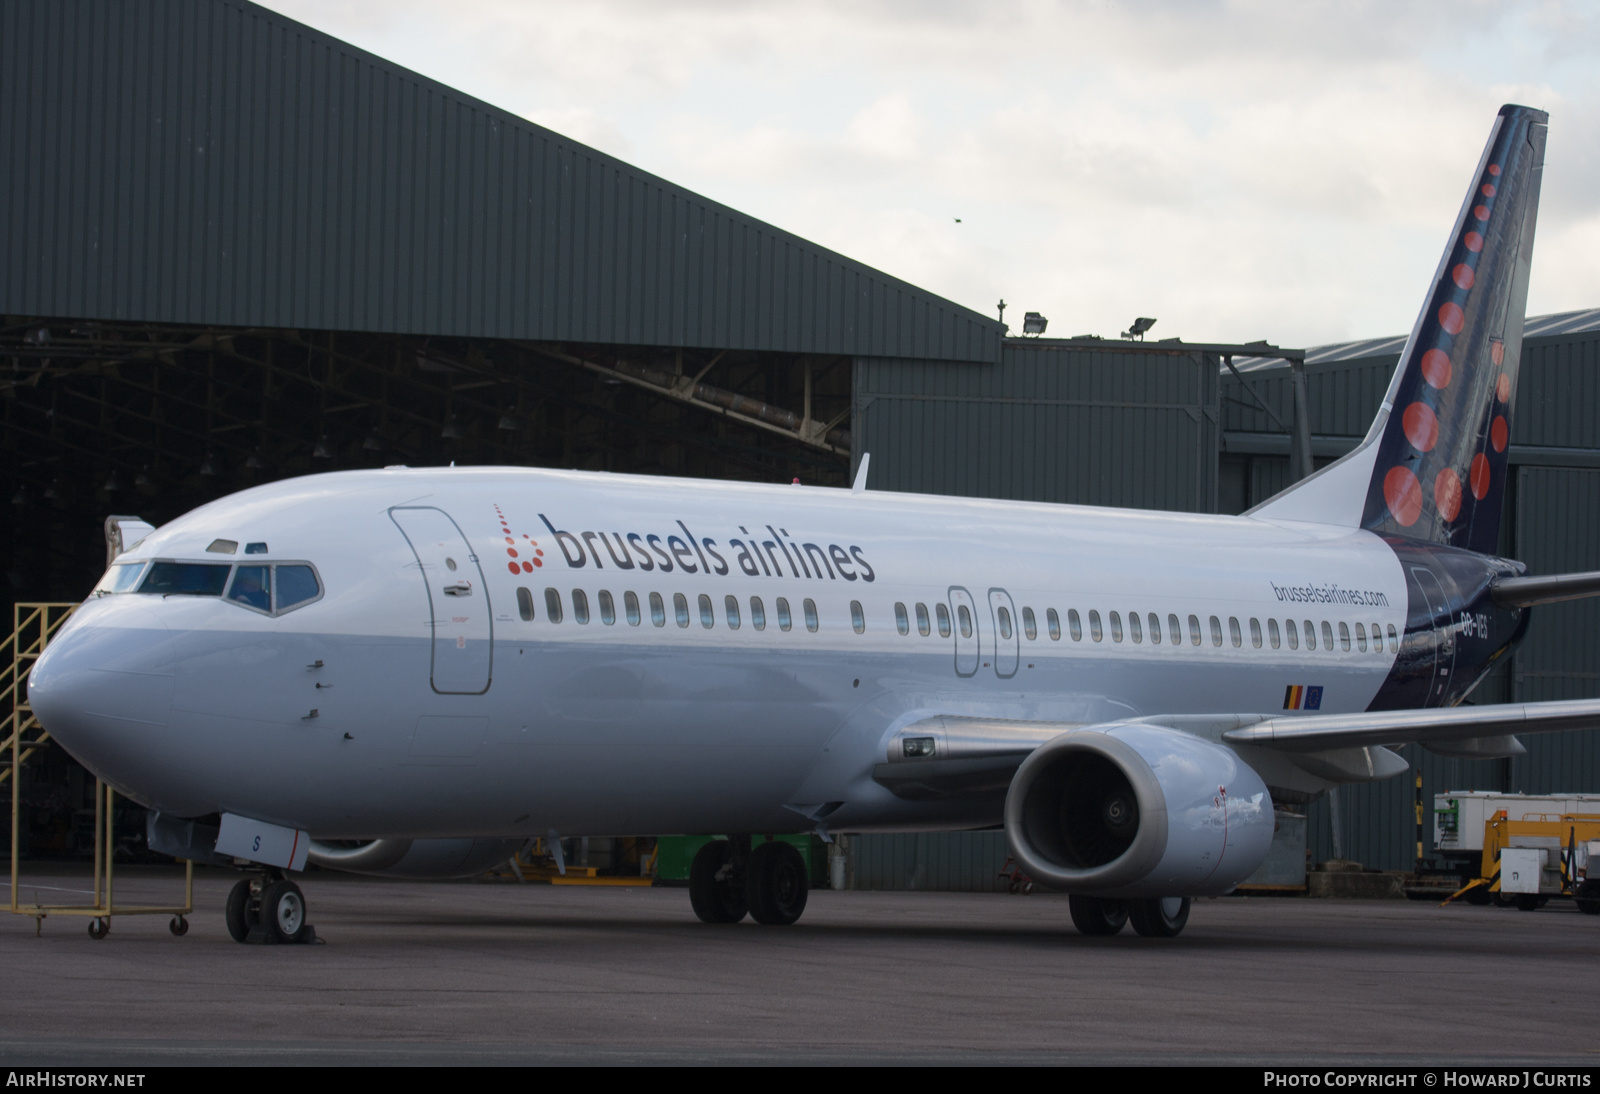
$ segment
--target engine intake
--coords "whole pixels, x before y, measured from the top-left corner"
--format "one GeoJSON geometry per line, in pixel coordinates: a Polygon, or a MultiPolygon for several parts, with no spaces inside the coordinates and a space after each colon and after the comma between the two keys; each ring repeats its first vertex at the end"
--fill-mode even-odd
{"type": "Polygon", "coordinates": [[[1004,820],[1010,849],[1021,868],[1036,880],[1063,891],[1121,897],[1205,895],[1226,892],[1256,870],[1269,850],[1274,823],[1270,797],[1262,780],[1229,749],[1181,731],[1155,725],[1132,723],[1069,731],[1041,746],[1019,767],[1008,791],[1004,820]]]}

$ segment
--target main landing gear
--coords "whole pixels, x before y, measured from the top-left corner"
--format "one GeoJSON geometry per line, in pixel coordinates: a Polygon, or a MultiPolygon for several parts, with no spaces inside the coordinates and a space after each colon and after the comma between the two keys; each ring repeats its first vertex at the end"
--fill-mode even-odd
{"type": "Polygon", "coordinates": [[[243,879],[234,886],[227,899],[224,915],[229,934],[236,942],[260,944],[313,943],[317,941],[314,928],[306,921],[306,903],[300,888],[275,868],[255,877],[243,879]]]}
{"type": "Polygon", "coordinates": [[[738,923],[747,914],[763,925],[790,925],[799,919],[805,907],[810,886],[807,865],[797,849],[789,843],[773,840],[752,847],[749,836],[737,836],[727,840],[714,840],[701,847],[690,868],[690,900],[696,914],[705,923],[738,923]]]}
{"type": "Polygon", "coordinates": [[[1130,920],[1139,935],[1147,937],[1175,937],[1183,930],[1188,918],[1191,904],[1190,899],[1173,897],[1132,900],[1120,900],[1077,895],[1070,895],[1069,910],[1074,924],[1081,933],[1092,936],[1109,936],[1117,934],[1130,920]]]}

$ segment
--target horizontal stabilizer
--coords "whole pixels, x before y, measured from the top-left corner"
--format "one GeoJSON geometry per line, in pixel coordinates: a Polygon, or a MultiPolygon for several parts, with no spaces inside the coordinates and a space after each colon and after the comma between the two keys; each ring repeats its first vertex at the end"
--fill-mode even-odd
{"type": "Polygon", "coordinates": [[[1509,609],[1522,608],[1600,595],[1600,571],[1530,577],[1506,577],[1495,580],[1490,591],[1497,606],[1509,609]]]}
{"type": "Polygon", "coordinates": [[[1503,704],[1420,710],[1404,710],[1269,718],[1222,734],[1222,739],[1229,744],[1262,746],[1285,752],[1313,752],[1339,748],[1416,743],[1427,745],[1463,742],[1523,734],[1600,728],[1600,700],[1577,700],[1524,704],[1503,704]]]}

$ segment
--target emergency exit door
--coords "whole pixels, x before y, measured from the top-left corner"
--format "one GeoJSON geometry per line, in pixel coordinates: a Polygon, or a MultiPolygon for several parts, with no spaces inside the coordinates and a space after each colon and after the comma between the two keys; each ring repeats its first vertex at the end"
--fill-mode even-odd
{"type": "Polygon", "coordinates": [[[430,615],[432,644],[431,681],[434,691],[447,694],[482,694],[490,687],[492,664],[492,620],[488,592],[479,560],[456,523],[443,511],[434,507],[396,507],[389,514],[410,545],[424,586],[430,615]]]}

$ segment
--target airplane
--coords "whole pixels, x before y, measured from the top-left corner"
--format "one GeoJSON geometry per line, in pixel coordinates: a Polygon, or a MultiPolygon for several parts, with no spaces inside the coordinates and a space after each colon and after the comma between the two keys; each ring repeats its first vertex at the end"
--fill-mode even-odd
{"type": "Polygon", "coordinates": [[[1071,921],[1086,934],[1179,935],[1194,897],[1229,892],[1261,865],[1272,841],[1275,802],[1304,803],[1340,784],[1390,778],[1408,767],[1391,746],[1415,741],[1444,756],[1503,757],[1523,750],[1516,734],[1600,727],[1600,701],[1460,705],[1525,633],[1533,605],[1600,593],[1600,573],[1532,577],[1496,552],[1548,115],[1510,105],[1499,112],[1413,331],[1370,431],[1356,450],[1239,517],[897,494],[866,489],[867,457],[850,489],[751,484],[505,467],[393,468],[314,475],[261,486],[209,503],[160,528],[120,521],[108,572],[32,669],[29,698],[52,737],[118,792],[148,807],[150,846],[186,859],[248,866],[224,909],[233,938],[289,942],[310,937],[305,896],[291,876],[308,864],[390,877],[465,877],[503,860],[530,838],[581,835],[715,834],[691,865],[690,905],[705,923],[793,924],[807,905],[807,870],[795,848],[766,834],[1003,829],[1020,869],[1068,898],[1071,921]]]}

